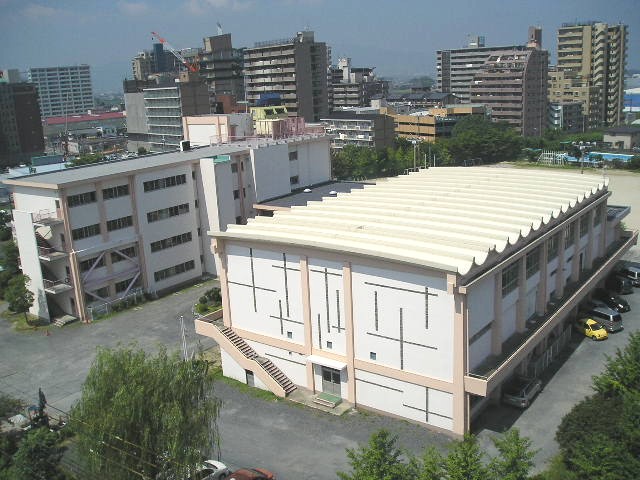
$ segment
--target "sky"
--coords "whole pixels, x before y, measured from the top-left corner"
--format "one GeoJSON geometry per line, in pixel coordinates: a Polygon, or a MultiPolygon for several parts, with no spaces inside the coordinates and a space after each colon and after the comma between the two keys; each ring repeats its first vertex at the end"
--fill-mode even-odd
{"type": "Polygon", "coordinates": [[[551,61],[555,62],[557,29],[565,22],[597,20],[613,24],[623,23],[629,26],[628,68],[640,69],[640,6],[637,0],[421,0],[72,0],[0,0],[0,69],[56,66],[86,63],[91,66],[95,92],[122,92],[122,79],[132,76],[131,59],[139,51],[152,49],[151,31],[157,31],[176,48],[201,47],[203,37],[217,34],[216,22],[221,23],[224,33],[232,33],[233,47],[250,47],[255,42],[294,36],[298,30],[314,30],[316,41],[326,42],[332,49],[333,62],[342,57],[351,57],[353,66],[374,66],[377,76],[404,76],[429,75],[435,78],[436,50],[465,47],[470,35],[485,35],[487,47],[526,43],[528,26],[535,25],[543,28],[543,47],[551,51],[551,61]]]}

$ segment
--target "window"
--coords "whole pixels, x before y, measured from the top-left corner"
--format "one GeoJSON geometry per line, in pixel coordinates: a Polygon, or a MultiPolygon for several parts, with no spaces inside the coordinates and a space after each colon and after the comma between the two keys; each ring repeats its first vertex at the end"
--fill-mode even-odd
{"type": "Polygon", "coordinates": [[[95,291],[95,295],[96,295],[102,298],[108,298],[110,294],[108,285],[95,291]]]}
{"type": "Polygon", "coordinates": [[[199,208],[199,202],[196,198],[195,203],[195,208],[199,208]]]}
{"type": "Polygon", "coordinates": [[[158,271],[154,273],[154,278],[156,282],[181,274],[194,269],[195,265],[194,259],[186,262],[158,271]]]}
{"type": "Polygon", "coordinates": [[[123,185],[116,186],[114,187],[106,188],[102,190],[103,198],[105,200],[116,198],[123,196],[129,196],[129,187],[128,183],[123,185]]]}
{"type": "Polygon", "coordinates": [[[526,274],[527,278],[529,278],[539,271],[540,247],[538,246],[527,254],[526,259],[526,274]]]}
{"type": "Polygon", "coordinates": [[[118,282],[115,283],[115,289],[116,293],[120,293],[126,290],[129,285],[132,281],[134,277],[118,282]]]}
{"type": "Polygon", "coordinates": [[[192,232],[187,232],[180,235],[174,236],[158,241],[150,243],[151,253],[175,247],[182,244],[187,243],[192,241],[192,232]]]}
{"type": "Polygon", "coordinates": [[[581,217],[580,222],[580,237],[583,237],[588,234],[589,226],[589,214],[586,214],[581,217]]]}
{"type": "Polygon", "coordinates": [[[290,152],[289,153],[289,161],[294,161],[298,159],[298,152],[296,151],[292,151],[290,152]]]}
{"type": "Polygon", "coordinates": [[[293,185],[298,184],[299,182],[299,178],[296,174],[296,176],[291,176],[290,179],[290,184],[293,185]]]}
{"type": "Polygon", "coordinates": [[[558,253],[559,241],[559,235],[557,234],[550,237],[547,244],[547,251],[548,261],[549,261],[557,257],[558,253]]]}
{"type": "Polygon", "coordinates": [[[377,356],[376,352],[370,352],[370,359],[372,360],[376,360],[377,356]]]}
{"type": "Polygon", "coordinates": [[[168,188],[186,183],[186,175],[182,174],[149,181],[143,183],[144,191],[147,192],[162,189],[168,188]]]}
{"type": "Polygon", "coordinates": [[[200,237],[202,234],[201,227],[198,227],[197,230],[197,235],[200,237]]]}
{"type": "Polygon", "coordinates": [[[572,222],[565,230],[564,244],[564,248],[566,249],[574,243],[575,229],[575,222],[572,222]]]}
{"type": "Polygon", "coordinates": [[[231,172],[233,173],[237,173],[238,169],[237,163],[231,163],[231,172]]]}
{"type": "Polygon", "coordinates": [[[91,269],[95,262],[95,267],[92,268],[99,268],[104,266],[105,265],[104,256],[96,263],[97,256],[89,259],[83,260],[79,262],[79,268],[81,272],[85,272],[91,269]]]}
{"type": "Polygon", "coordinates": [[[117,219],[109,220],[107,222],[107,230],[112,231],[127,228],[133,225],[132,216],[122,217],[117,219]]]}
{"type": "Polygon", "coordinates": [[[242,217],[240,216],[236,216],[236,224],[241,225],[242,223],[242,217]]]}
{"type": "Polygon", "coordinates": [[[137,257],[137,252],[135,246],[131,246],[120,250],[121,254],[117,252],[111,252],[111,260],[112,264],[125,260],[124,255],[129,258],[133,258],[137,257]]]}
{"type": "Polygon", "coordinates": [[[195,181],[196,177],[196,172],[194,171],[192,171],[192,179],[194,179],[195,181]]]}
{"type": "Polygon", "coordinates": [[[101,233],[99,224],[91,225],[74,229],[72,231],[72,236],[73,240],[78,240],[98,235],[101,233]]]}
{"type": "Polygon", "coordinates": [[[327,341],[326,344],[326,348],[328,349],[332,349],[332,343],[331,341],[327,341]]]}
{"type": "Polygon", "coordinates": [[[237,189],[233,191],[233,195],[234,199],[238,199],[239,197],[239,190],[237,189]]]}
{"type": "Polygon", "coordinates": [[[181,215],[189,212],[189,204],[187,203],[171,207],[150,212],[147,213],[147,217],[148,223],[150,223],[166,219],[172,217],[181,215]]]}
{"type": "Polygon", "coordinates": [[[596,226],[600,225],[602,221],[602,215],[603,205],[601,204],[595,208],[593,225],[596,226]]]}
{"type": "Polygon", "coordinates": [[[516,261],[502,271],[502,295],[503,297],[507,295],[518,287],[519,266],[519,262],[516,261]]]}
{"type": "Polygon", "coordinates": [[[93,192],[88,192],[80,194],[68,196],[67,201],[68,207],[70,208],[96,202],[96,191],[91,191],[93,192]]]}
{"type": "Polygon", "coordinates": [[[292,339],[293,336],[291,331],[287,331],[287,337],[288,339],[292,339]]]}

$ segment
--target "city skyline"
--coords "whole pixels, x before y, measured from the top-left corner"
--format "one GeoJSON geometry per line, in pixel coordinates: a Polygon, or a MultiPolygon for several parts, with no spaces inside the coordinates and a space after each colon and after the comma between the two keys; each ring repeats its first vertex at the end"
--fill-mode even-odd
{"type": "Polygon", "coordinates": [[[377,76],[403,76],[428,75],[435,78],[436,50],[465,47],[470,35],[483,35],[490,46],[526,44],[528,25],[543,27],[543,48],[551,52],[551,63],[555,62],[557,28],[566,22],[598,20],[609,23],[623,23],[629,26],[629,43],[627,68],[640,68],[640,51],[633,46],[640,44],[640,13],[632,0],[613,0],[608,2],[567,0],[560,4],[545,0],[537,3],[490,1],[481,3],[458,2],[456,10],[443,5],[409,0],[391,9],[388,3],[377,0],[339,3],[333,0],[273,0],[261,2],[249,0],[119,1],[108,4],[93,1],[79,2],[68,0],[23,3],[16,0],[0,0],[0,39],[6,46],[0,59],[1,68],[17,68],[23,71],[30,67],[85,64],[91,65],[95,92],[120,91],[122,78],[131,78],[131,58],[141,51],[152,47],[151,31],[157,31],[177,48],[202,47],[202,37],[216,34],[218,21],[226,33],[232,33],[234,47],[251,47],[255,42],[293,36],[300,30],[313,30],[317,40],[331,46],[333,63],[340,57],[352,57],[354,65],[375,67],[377,76]]]}

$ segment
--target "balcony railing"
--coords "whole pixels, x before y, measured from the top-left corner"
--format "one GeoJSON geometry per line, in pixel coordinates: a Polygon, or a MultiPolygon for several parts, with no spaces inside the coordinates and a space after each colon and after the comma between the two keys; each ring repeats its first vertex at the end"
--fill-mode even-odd
{"type": "Polygon", "coordinates": [[[65,279],[51,280],[47,279],[43,279],[44,286],[45,292],[53,294],[58,294],[72,289],[73,288],[68,277],[63,278],[65,279]]]}
{"type": "Polygon", "coordinates": [[[40,259],[46,261],[53,261],[65,258],[69,255],[63,250],[64,248],[63,246],[59,247],[46,247],[38,246],[38,254],[40,259]]]}

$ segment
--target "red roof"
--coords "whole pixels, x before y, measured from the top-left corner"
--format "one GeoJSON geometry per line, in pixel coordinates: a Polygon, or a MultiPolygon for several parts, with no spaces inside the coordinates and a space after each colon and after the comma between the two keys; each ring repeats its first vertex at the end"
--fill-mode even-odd
{"type": "Polygon", "coordinates": [[[73,115],[47,118],[43,121],[45,125],[58,125],[68,123],[70,124],[75,123],[116,119],[123,119],[127,116],[125,112],[120,111],[118,112],[110,112],[94,114],[73,115]]]}

